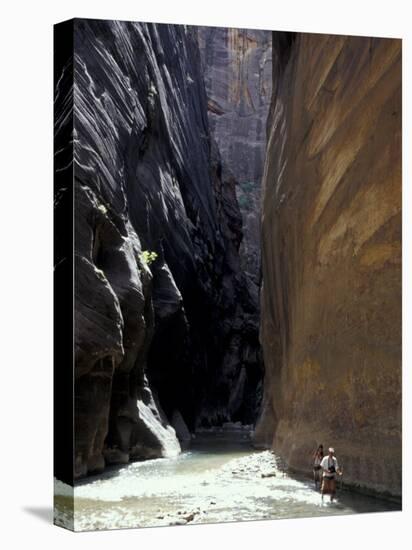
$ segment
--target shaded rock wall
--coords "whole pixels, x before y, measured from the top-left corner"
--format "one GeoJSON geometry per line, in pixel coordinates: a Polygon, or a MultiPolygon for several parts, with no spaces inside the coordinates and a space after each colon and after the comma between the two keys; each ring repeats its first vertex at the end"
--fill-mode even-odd
{"type": "Polygon", "coordinates": [[[240,263],[238,251],[242,237],[240,213],[236,201],[234,177],[223,173],[219,152],[208,130],[207,107],[196,33],[189,27],[86,20],[74,21],[75,74],[74,95],[75,207],[76,346],[75,383],[75,448],[77,476],[100,470],[108,463],[176,454],[181,448],[169,421],[178,413],[191,430],[200,422],[213,423],[234,419],[247,421],[256,414],[255,356],[257,352],[256,311],[240,263]],[[144,251],[156,252],[157,257],[149,266],[144,251]]]}
{"type": "Polygon", "coordinates": [[[263,172],[266,144],[266,124],[270,103],[272,87],[272,56],[271,31],[207,27],[199,27],[198,34],[208,100],[208,115],[212,134],[216,140],[222,157],[223,171],[227,170],[233,174],[237,182],[236,191],[242,215],[244,236],[240,249],[242,265],[250,275],[255,284],[259,285],[260,273],[260,224],[261,180],[263,172]]]}
{"type": "Polygon", "coordinates": [[[269,125],[269,143],[264,178],[263,237],[263,275],[261,335],[266,369],[264,407],[255,435],[257,444],[270,445],[295,468],[308,471],[311,465],[310,454],[318,443],[333,445],[344,468],[344,481],[371,489],[399,495],[401,490],[401,44],[399,40],[303,34],[274,33],[274,92],[269,125]]]}

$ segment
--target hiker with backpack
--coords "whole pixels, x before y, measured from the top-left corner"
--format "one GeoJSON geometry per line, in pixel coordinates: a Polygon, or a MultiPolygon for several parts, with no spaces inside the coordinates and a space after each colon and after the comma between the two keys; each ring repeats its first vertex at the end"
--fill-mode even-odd
{"type": "Polygon", "coordinates": [[[337,459],[334,453],[335,453],[334,448],[330,447],[328,450],[328,455],[323,458],[320,465],[322,469],[323,473],[322,477],[321,494],[323,499],[324,494],[330,494],[330,501],[332,502],[335,497],[336,493],[336,475],[342,475],[342,471],[339,467],[337,459]]]}

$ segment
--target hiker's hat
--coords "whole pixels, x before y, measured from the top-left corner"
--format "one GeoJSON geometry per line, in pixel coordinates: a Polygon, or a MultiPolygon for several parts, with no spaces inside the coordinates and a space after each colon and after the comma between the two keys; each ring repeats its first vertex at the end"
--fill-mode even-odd
{"type": "Polygon", "coordinates": [[[333,447],[329,447],[328,451],[332,453],[334,453],[335,452],[333,447]]]}

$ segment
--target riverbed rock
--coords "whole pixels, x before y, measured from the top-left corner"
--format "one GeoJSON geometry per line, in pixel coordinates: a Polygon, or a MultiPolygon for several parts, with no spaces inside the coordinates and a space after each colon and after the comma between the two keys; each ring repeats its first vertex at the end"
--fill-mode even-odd
{"type": "Polygon", "coordinates": [[[263,276],[261,333],[266,371],[263,412],[255,432],[255,442],[269,444],[294,468],[308,472],[311,467],[311,453],[320,444],[334,447],[347,483],[400,496],[402,478],[401,407],[401,41],[394,39],[284,33],[274,33],[274,93],[269,126],[269,141],[264,180],[263,235],[263,276]]]}
{"type": "Polygon", "coordinates": [[[175,410],[172,415],[171,424],[175,430],[177,436],[181,445],[185,448],[189,447],[191,442],[192,437],[183,417],[179,411],[175,410]]]}
{"type": "Polygon", "coordinates": [[[169,524],[170,526],[174,526],[185,525],[187,524],[187,520],[183,519],[178,519],[172,520],[169,524]]]}

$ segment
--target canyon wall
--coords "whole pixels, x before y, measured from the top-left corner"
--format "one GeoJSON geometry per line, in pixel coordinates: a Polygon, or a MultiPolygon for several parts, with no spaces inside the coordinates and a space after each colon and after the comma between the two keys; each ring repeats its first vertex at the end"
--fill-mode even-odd
{"type": "Polygon", "coordinates": [[[269,145],[265,168],[262,238],[263,272],[261,337],[266,371],[263,411],[255,433],[256,444],[270,446],[287,461],[290,467],[307,472],[311,470],[311,454],[319,443],[334,445],[339,462],[343,465],[345,482],[368,489],[400,496],[402,463],[401,432],[401,40],[286,33],[273,33],[273,96],[268,131],[269,145]]]}
{"type": "Polygon", "coordinates": [[[208,115],[211,132],[217,143],[221,154],[223,170],[233,174],[237,182],[236,191],[243,221],[244,236],[240,250],[242,266],[248,273],[256,291],[260,283],[260,225],[261,181],[263,173],[266,145],[266,122],[270,105],[272,86],[272,54],[271,31],[209,27],[198,27],[198,33],[208,104],[208,115]]]}
{"type": "Polygon", "coordinates": [[[178,419],[177,431],[187,434],[185,422],[192,431],[198,424],[207,425],[233,420],[253,421],[256,413],[256,387],[260,379],[255,370],[258,350],[256,308],[240,264],[239,249],[242,237],[241,218],[236,199],[234,176],[223,172],[219,151],[209,131],[207,104],[196,34],[190,27],[108,21],[74,20],[74,124],[73,133],[75,194],[75,476],[102,470],[106,464],[176,454],[181,446],[170,423],[178,419]]]}

